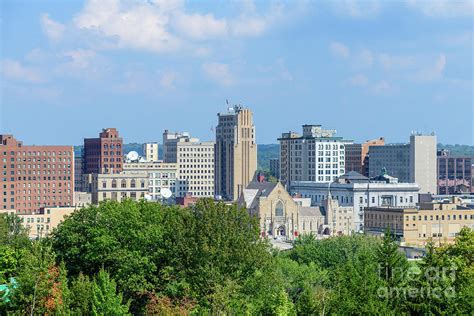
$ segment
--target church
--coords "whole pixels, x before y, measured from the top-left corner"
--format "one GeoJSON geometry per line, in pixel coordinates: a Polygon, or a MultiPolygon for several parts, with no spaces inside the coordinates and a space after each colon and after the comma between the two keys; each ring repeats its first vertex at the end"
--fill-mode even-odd
{"type": "Polygon", "coordinates": [[[312,234],[317,235],[324,225],[325,219],[319,207],[311,207],[311,198],[293,198],[285,189],[281,183],[277,182],[267,182],[263,175],[257,174],[254,178],[243,191],[237,202],[240,207],[244,207],[248,210],[250,215],[257,216],[260,222],[260,233],[262,238],[266,237],[284,240],[293,240],[302,234],[312,234]]]}

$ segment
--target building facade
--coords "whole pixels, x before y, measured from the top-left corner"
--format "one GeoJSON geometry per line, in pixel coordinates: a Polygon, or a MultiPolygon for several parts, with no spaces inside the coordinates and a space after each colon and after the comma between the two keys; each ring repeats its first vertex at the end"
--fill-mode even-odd
{"type": "Polygon", "coordinates": [[[238,205],[246,208],[251,216],[255,216],[259,218],[260,226],[260,233],[262,238],[266,237],[287,240],[293,240],[303,234],[317,234],[324,224],[324,217],[321,213],[318,207],[313,207],[309,206],[310,202],[305,203],[304,199],[293,199],[281,184],[268,182],[261,178],[257,178],[248,185],[244,190],[238,200],[238,205]]]}
{"type": "Polygon", "coordinates": [[[364,173],[363,167],[362,150],[362,144],[346,144],[345,147],[345,172],[354,171],[359,173],[362,174],[364,173]]]}
{"type": "Polygon", "coordinates": [[[410,136],[410,143],[406,144],[390,144],[382,146],[369,146],[369,177],[374,177],[384,168],[393,176],[398,178],[400,182],[408,182],[420,184],[420,193],[430,193],[434,194],[436,191],[436,148],[437,138],[433,135],[426,135],[414,134],[410,136]]]}
{"type": "Polygon", "coordinates": [[[106,128],[99,134],[99,138],[88,138],[84,139],[84,174],[100,173],[109,174],[119,173],[122,171],[123,163],[123,141],[118,132],[115,128],[106,128]]]}
{"type": "Polygon", "coordinates": [[[369,234],[381,235],[388,228],[400,238],[402,245],[423,247],[430,239],[438,246],[444,244],[454,242],[455,237],[463,227],[468,227],[474,230],[474,209],[464,206],[454,198],[454,200],[449,202],[435,203],[420,203],[419,207],[405,208],[370,207],[365,209],[365,232],[369,234]]]}
{"type": "Polygon", "coordinates": [[[279,179],[280,177],[280,159],[278,158],[271,158],[269,162],[270,166],[270,174],[276,178],[279,179]]]}
{"type": "Polygon", "coordinates": [[[121,201],[127,199],[138,201],[145,198],[145,196],[148,192],[148,174],[144,171],[139,173],[104,174],[87,174],[87,182],[91,195],[93,204],[97,204],[104,200],[121,201]]]}
{"type": "Polygon", "coordinates": [[[177,163],[177,143],[181,140],[183,141],[191,139],[189,132],[170,132],[166,129],[163,134],[163,161],[169,163],[177,163]]]}
{"type": "Polygon", "coordinates": [[[365,176],[369,176],[369,148],[372,146],[381,146],[385,145],[385,141],[383,137],[376,139],[367,141],[361,144],[346,144],[345,149],[345,163],[346,167],[345,169],[346,173],[350,171],[355,171],[365,176]]]}
{"type": "Polygon", "coordinates": [[[312,181],[298,181],[292,182],[290,189],[291,194],[299,194],[303,197],[311,198],[312,205],[319,206],[323,206],[323,201],[329,198],[338,201],[339,206],[353,208],[353,226],[356,232],[363,231],[364,219],[364,208],[369,207],[381,206],[400,207],[415,207],[418,202],[418,198],[419,186],[414,183],[399,183],[398,179],[384,175],[371,179],[352,171],[340,177],[335,182],[329,183],[320,183],[312,181]]]}
{"type": "Polygon", "coordinates": [[[339,137],[335,137],[336,130],[326,130],[322,129],[321,125],[303,125],[303,135],[292,132],[282,134],[282,137],[278,139],[280,142],[280,179],[285,186],[291,186],[292,181],[332,182],[345,173],[345,146],[352,142],[339,137]]]}
{"type": "Polygon", "coordinates": [[[82,152],[78,155],[74,157],[74,180],[75,178],[74,190],[77,192],[82,192],[86,189],[83,188],[83,182],[82,180],[85,173],[85,167],[83,155],[83,151],[80,151],[82,152]]]}
{"type": "Polygon", "coordinates": [[[452,155],[446,150],[438,151],[437,162],[437,194],[444,195],[469,193],[472,189],[472,169],[473,157],[452,155]]]}
{"type": "Polygon", "coordinates": [[[158,162],[159,158],[158,157],[158,143],[154,142],[152,143],[147,143],[143,144],[143,152],[144,158],[146,162],[158,162]]]}
{"type": "Polygon", "coordinates": [[[176,197],[178,192],[178,182],[177,178],[178,174],[178,166],[176,163],[154,162],[136,162],[134,163],[124,163],[123,172],[125,174],[141,174],[146,173],[148,178],[147,183],[148,193],[144,196],[148,199],[154,201],[160,201],[163,199],[162,192],[163,189],[167,189],[171,191],[172,197],[176,197]]]}
{"type": "Polygon", "coordinates": [[[218,124],[216,128],[215,160],[215,194],[227,200],[236,200],[251,181],[257,168],[257,148],[255,130],[253,123],[253,115],[250,109],[236,106],[229,108],[227,112],[218,114],[218,124]]]}
{"type": "Polygon", "coordinates": [[[214,153],[215,142],[202,142],[194,138],[189,138],[187,139],[181,139],[177,144],[177,153],[176,151],[178,170],[178,188],[177,197],[185,197],[186,195],[190,195],[194,197],[214,197],[215,188],[214,185],[215,180],[214,173],[215,169],[214,158],[215,160],[214,153]]]}
{"type": "Polygon", "coordinates": [[[12,135],[0,135],[0,157],[2,172],[0,209],[7,210],[15,209],[20,214],[30,213],[38,210],[42,207],[61,206],[72,206],[74,201],[74,153],[73,146],[47,146],[25,145],[20,141],[16,140],[12,135]]]}

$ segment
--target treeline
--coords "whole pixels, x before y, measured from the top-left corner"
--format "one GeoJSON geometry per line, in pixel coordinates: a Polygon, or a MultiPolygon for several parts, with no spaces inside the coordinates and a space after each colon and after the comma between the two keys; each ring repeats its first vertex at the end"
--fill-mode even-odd
{"type": "Polygon", "coordinates": [[[202,200],[191,209],[146,202],[107,202],[76,211],[60,225],[50,238],[31,242],[15,216],[0,216],[0,284],[8,284],[10,293],[1,293],[0,314],[25,315],[185,315],[193,314],[248,315],[405,314],[472,314],[474,310],[474,233],[469,229],[463,229],[455,244],[435,249],[429,244],[426,256],[418,263],[408,262],[389,233],[381,240],[366,236],[336,237],[320,241],[311,236],[302,236],[292,250],[283,252],[273,251],[268,242],[259,238],[258,220],[249,216],[246,211],[209,200],[202,200]]]}

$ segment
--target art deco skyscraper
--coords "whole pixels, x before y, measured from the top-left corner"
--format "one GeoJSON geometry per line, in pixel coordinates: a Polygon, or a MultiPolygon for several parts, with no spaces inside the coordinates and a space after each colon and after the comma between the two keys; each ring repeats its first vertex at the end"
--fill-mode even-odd
{"type": "Polygon", "coordinates": [[[218,113],[218,124],[216,128],[215,163],[215,185],[216,195],[220,196],[225,199],[234,201],[238,198],[242,191],[252,179],[257,168],[257,147],[255,135],[255,127],[253,124],[253,114],[250,109],[244,108],[240,106],[233,106],[224,113],[218,113]]]}

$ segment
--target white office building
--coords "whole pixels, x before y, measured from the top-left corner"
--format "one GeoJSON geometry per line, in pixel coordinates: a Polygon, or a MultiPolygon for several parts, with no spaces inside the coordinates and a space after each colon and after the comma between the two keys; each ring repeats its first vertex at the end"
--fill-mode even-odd
{"type": "Polygon", "coordinates": [[[163,189],[171,190],[172,196],[176,197],[177,187],[177,180],[178,168],[176,163],[152,162],[135,162],[131,163],[124,163],[123,168],[123,174],[138,174],[147,173],[148,181],[147,185],[148,187],[147,199],[154,201],[159,201],[163,199],[162,193],[163,189]]]}
{"type": "Polygon", "coordinates": [[[180,197],[184,197],[187,193],[195,197],[214,197],[214,142],[202,142],[195,138],[189,138],[180,138],[179,142],[176,143],[176,157],[178,169],[177,196],[180,197]]]}
{"type": "Polygon", "coordinates": [[[280,179],[284,185],[288,186],[294,181],[309,181],[319,183],[326,183],[334,181],[345,173],[345,145],[353,142],[336,136],[336,130],[326,130],[322,129],[321,125],[303,125],[303,136],[293,132],[283,133],[281,138],[277,139],[280,141],[280,179]]]}
{"type": "Polygon", "coordinates": [[[418,202],[418,193],[420,189],[417,183],[399,183],[397,178],[391,177],[384,174],[378,176],[370,179],[354,171],[352,171],[340,177],[336,181],[329,183],[323,183],[312,181],[291,181],[290,193],[295,194],[300,194],[304,198],[311,198],[312,205],[317,206],[323,206],[323,201],[329,197],[338,201],[340,206],[352,206],[354,212],[353,216],[354,226],[357,231],[363,231],[364,215],[364,208],[369,207],[379,207],[383,206],[398,207],[415,207],[418,202]]]}

